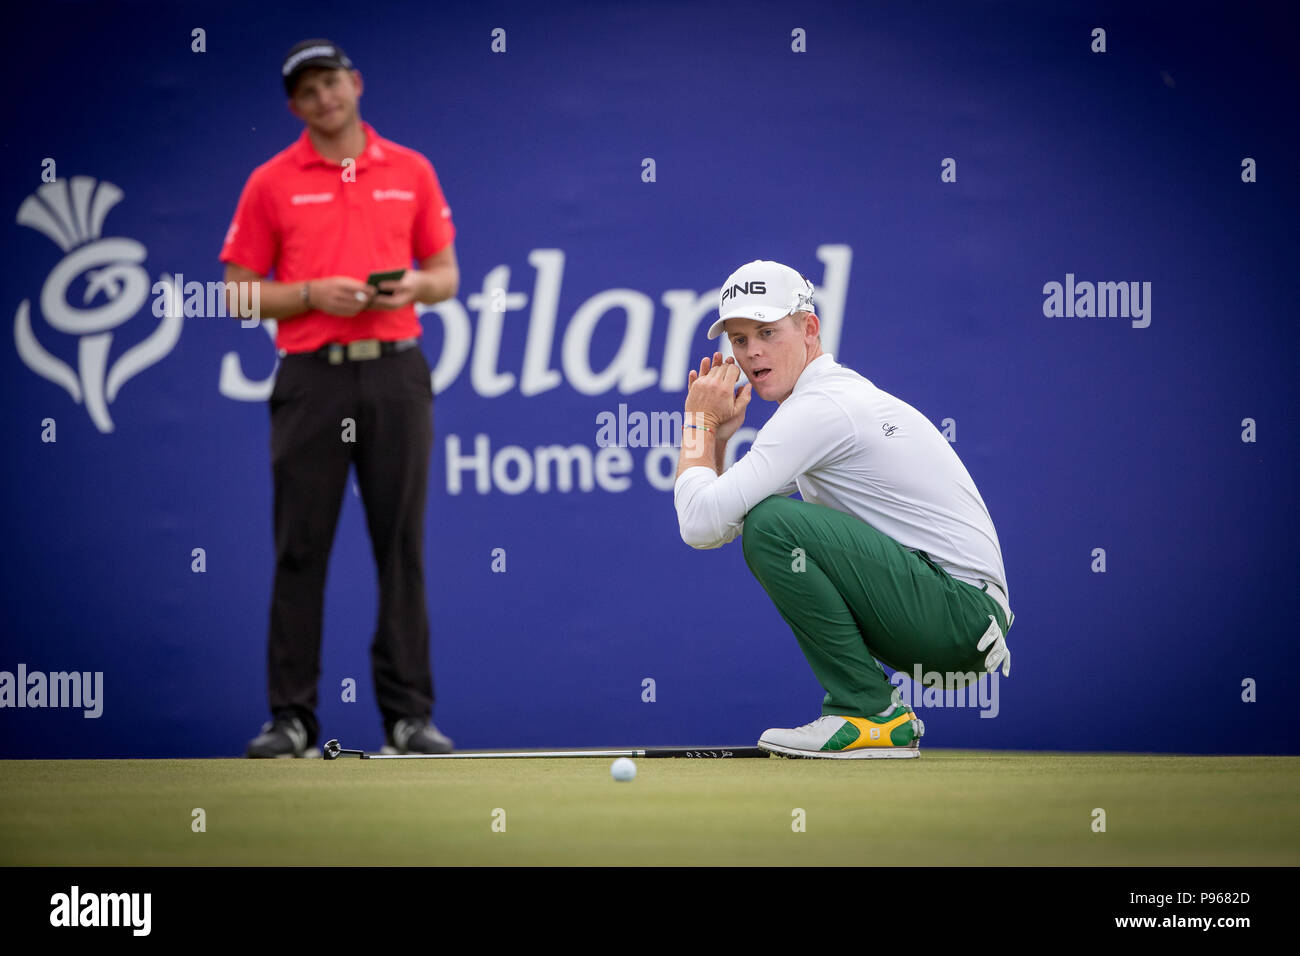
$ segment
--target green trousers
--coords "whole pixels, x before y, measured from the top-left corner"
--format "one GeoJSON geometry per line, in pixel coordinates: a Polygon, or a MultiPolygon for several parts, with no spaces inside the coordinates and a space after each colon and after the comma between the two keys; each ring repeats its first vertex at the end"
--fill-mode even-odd
{"type": "Polygon", "coordinates": [[[831,508],[773,495],[760,502],[745,517],[742,538],[745,561],[792,630],[819,683],[825,690],[822,715],[871,716],[889,708],[894,688],[878,662],[911,675],[918,665],[923,672],[984,674],[986,652],[975,649],[993,614],[1004,634],[1008,627],[1002,608],[984,590],[951,577],[923,553],[910,551],[858,518],[831,508]]]}

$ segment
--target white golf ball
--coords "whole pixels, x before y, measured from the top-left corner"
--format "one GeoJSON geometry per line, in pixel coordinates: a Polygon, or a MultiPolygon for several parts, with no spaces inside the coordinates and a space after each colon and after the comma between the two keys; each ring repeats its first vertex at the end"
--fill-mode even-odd
{"type": "Polygon", "coordinates": [[[610,771],[613,778],[617,781],[630,781],[635,778],[637,771],[634,761],[626,757],[620,757],[615,760],[611,766],[610,771]]]}

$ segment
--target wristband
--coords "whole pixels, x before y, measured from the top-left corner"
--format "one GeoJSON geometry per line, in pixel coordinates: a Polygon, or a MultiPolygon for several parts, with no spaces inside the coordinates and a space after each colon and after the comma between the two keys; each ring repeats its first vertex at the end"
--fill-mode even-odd
{"type": "Polygon", "coordinates": [[[686,424],[682,427],[687,428],[692,428],[712,432],[716,430],[711,427],[702,425],[686,424]]]}

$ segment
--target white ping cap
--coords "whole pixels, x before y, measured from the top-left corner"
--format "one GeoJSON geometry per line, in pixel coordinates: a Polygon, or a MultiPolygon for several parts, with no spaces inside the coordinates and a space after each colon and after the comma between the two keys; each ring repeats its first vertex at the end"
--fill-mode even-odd
{"type": "Polygon", "coordinates": [[[707,338],[711,340],[722,334],[724,323],[730,318],[744,318],[766,323],[775,322],[797,311],[813,311],[813,285],[797,271],[785,265],[770,260],[755,260],[740,267],[730,275],[720,290],[719,317],[709,328],[707,338]]]}

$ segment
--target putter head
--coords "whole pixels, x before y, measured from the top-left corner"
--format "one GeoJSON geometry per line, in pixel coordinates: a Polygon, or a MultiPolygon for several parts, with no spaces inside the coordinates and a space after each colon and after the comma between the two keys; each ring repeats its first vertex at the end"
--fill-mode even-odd
{"type": "Polygon", "coordinates": [[[341,749],[338,739],[331,739],[326,742],[323,748],[323,755],[324,759],[331,760],[335,759],[340,755],[341,749]]]}

